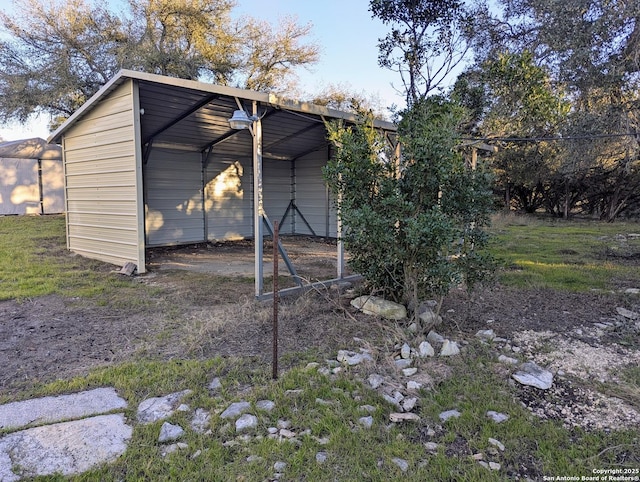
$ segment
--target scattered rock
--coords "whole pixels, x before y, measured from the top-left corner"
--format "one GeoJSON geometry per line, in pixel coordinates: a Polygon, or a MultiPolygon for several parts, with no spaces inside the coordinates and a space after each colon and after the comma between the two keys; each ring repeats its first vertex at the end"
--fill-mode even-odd
{"type": "Polygon", "coordinates": [[[409,377],[417,373],[417,368],[415,367],[409,367],[411,368],[406,368],[402,370],[403,374],[405,377],[409,377]]]}
{"type": "Polygon", "coordinates": [[[235,423],[236,432],[242,432],[251,430],[256,428],[258,424],[258,418],[251,414],[245,413],[238,418],[235,423]]]}
{"type": "Polygon", "coordinates": [[[274,463],[273,467],[276,472],[283,472],[287,466],[287,463],[282,461],[278,461],[274,463]]]}
{"type": "Polygon", "coordinates": [[[226,409],[219,416],[224,419],[236,418],[247,412],[251,409],[251,403],[244,401],[234,402],[226,409]]]}
{"type": "Polygon", "coordinates": [[[250,463],[257,462],[261,462],[264,460],[263,457],[256,455],[251,455],[246,458],[246,461],[250,463]]]}
{"type": "Polygon", "coordinates": [[[439,415],[440,420],[444,422],[452,418],[457,418],[461,416],[461,414],[458,410],[452,409],[454,410],[450,410],[442,412],[439,415]]]}
{"type": "Polygon", "coordinates": [[[351,351],[345,350],[339,350],[338,352],[337,359],[339,362],[344,363],[350,366],[354,366],[359,364],[365,361],[373,361],[373,358],[367,353],[356,353],[351,351]]]}
{"type": "Polygon", "coordinates": [[[389,416],[390,421],[395,423],[407,421],[420,421],[420,417],[417,414],[409,412],[405,412],[407,413],[391,413],[389,416]]]}
{"type": "Polygon", "coordinates": [[[515,380],[524,385],[533,386],[540,389],[545,390],[549,389],[553,383],[553,375],[550,371],[545,370],[533,362],[525,362],[520,366],[520,370],[512,375],[515,380]]]}
{"type": "Polygon", "coordinates": [[[632,320],[637,320],[640,315],[637,313],[629,310],[622,307],[617,307],[616,310],[619,315],[625,318],[632,320]]]}
{"type": "Polygon", "coordinates": [[[394,360],[395,367],[401,370],[410,367],[412,363],[412,359],[397,359],[399,360],[394,360]]]}
{"type": "Polygon", "coordinates": [[[256,403],[256,408],[267,412],[271,412],[275,407],[275,402],[274,402],[270,400],[261,400],[257,402],[256,403]]]}
{"type": "Polygon", "coordinates": [[[409,380],[406,386],[407,390],[412,391],[419,390],[422,388],[422,384],[421,383],[414,380],[409,380]]]}
{"type": "Polygon", "coordinates": [[[410,346],[406,343],[404,343],[401,348],[400,355],[402,359],[409,359],[411,355],[411,350],[410,346]]]}
{"type": "Polygon", "coordinates": [[[384,381],[384,377],[378,374],[374,373],[369,375],[368,380],[369,383],[372,388],[375,389],[379,388],[383,383],[384,381]]]}
{"type": "Polygon", "coordinates": [[[443,337],[436,332],[434,331],[430,331],[427,335],[427,341],[432,344],[440,344],[444,342],[445,341],[444,337],[443,337]]]}
{"type": "Polygon", "coordinates": [[[392,462],[399,467],[402,472],[406,472],[407,471],[409,467],[409,463],[405,460],[400,458],[391,458],[392,462]]]}
{"type": "Polygon", "coordinates": [[[219,377],[214,377],[208,386],[208,390],[212,392],[216,392],[222,388],[222,385],[219,377]]]}
{"type": "Polygon", "coordinates": [[[501,413],[494,411],[487,411],[486,415],[495,422],[500,423],[505,421],[509,419],[509,415],[501,413]]]}
{"type": "Polygon", "coordinates": [[[489,462],[489,468],[492,470],[496,470],[496,471],[501,469],[501,464],[500,464],[496,462],[489,462]]]}
{"type": "Polygon", "coordinates": [[[140,423],[146,424],[165,419],[171,416],[179,405],[184,397],[192,393],[192,390],[185,390],[180,392],[176,392],[162,397],[155,397],[144,400],[139,405],[137,411],[137,418],[140,423]]]}
{"type": "Polygon", "coordinates": [[[161,428],[159,437],[158,442],[162,443],[179,439],[184,434],[184,430],[179,425],[175,425],[168,422],[164,422],[161,428]]]}
{"type": "Polygon", "coordinates": [[[424,341],[420,343],[419,348],[418,347],[420,357],[432,357],[436,354],[433,347],[428,341],[424,341]]]}
{"type": "Polygon", "coordinates": [[[362,417],[358,419],[359,424],[365,428],[369,429],[372,427],[373,423],[373,417],[371,416],[365,416],[367,417],[362,417]]]}
{"type": "Polygon", "coordinates": [[[290,430],[285,428],[281,428],[278,433],[279,433],[280,436],[284,438],[290,439],[296,436],[296,433],[290,430]]]}
{"type": "Polygon", "coordinates": [[[369,413],[373,413],[377,410],[376,407],[375,407],[371,405],[363,405],[358,408],[362,411],[364,411],[369,413]]]}
{"type": "Polygon", "coordinates": [[[460,350],[458,346],[455,342],[448,340],[444,340],[439,356],[452,356],[456,355],[460,353],[460,350]]]}
{"type": "Polygon", "coordinates": [[[327,452],[321,451],[322,452],[317,452],[315,458],[317,463],[319,464],[323,464],[326,462],[327,458],[328,457],[327,452]]]}
{"type": "Polygon", "coordinates": [[[401,320],[407,318],[407,312],[405,306],[374,296],[365,295],[354,299],[350,302],[352,306],[366,314],[375,315],[388,319],[397,320],[401,320]]]}
{"type": "Polygon", "coordinates": [[[408,412],[414,409],[417,403],[418,399],[417,397],[408,397],[404,399],[403,399],[401,403],[402,409],[407,412],[408,412]]]}
{"type": "Polygon", "coordinates": [[[209,426],[210,420],[210,414],[208,411],[201,408],[197,408],[194,414],[193,418],[191,422],[191,426],[192,430],[196,432],[201,434],[205,432],[209,426]]]}
{"type": "Polygon", "coordinates": [[[628,288],[624,290],[625,294],[633,294],[635,295],[640,294],[640,288],[628,288]]]}
{"type": "Polygon", "coordinates": [[[475,336],[480,339],[489,341],[494,340],[496,336],[495,335],[494,330],[490,329],[486,329],[488,330],[479,330],[476,334],[475,336]]]}
{"type": "Polygon", "coordinates": [[[433,442],[427,442],[423,444],[425,445],[424,446],[427,451],[432,453],[436,453],[438,449],[439,445],[437,443],[433,442]]]}
{"type": "Polygon", "coordinates": [[[515,365],[519,363],[519,362],[520,361],[515,358],[510,357],[501,354],[498,358],[498,361],[502,363],[515,365]]]}
{"type": "Polygon", "coordinates": [[[505,450],[505,446],[499,441],[498,440],[493,438],[489,438],[488,441],[490,444],[496,447],[501,451],[503,451],[505,450]]]}
{"type": "Polygon", "coordinates": [[[440,325],[442,322],[442,317],[434,312],[431,307],[424,306],[418,314],[418,318],[421,322],[425,330],[430,330],[436,326],[440,325]]]}

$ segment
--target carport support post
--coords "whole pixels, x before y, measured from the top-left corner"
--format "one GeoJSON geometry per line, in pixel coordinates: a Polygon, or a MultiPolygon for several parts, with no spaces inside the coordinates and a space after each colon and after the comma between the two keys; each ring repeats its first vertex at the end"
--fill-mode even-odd
{"type": "MultiPolygon", "coordinates": [[[[253,122],[252,136],[253,134],[253,179],[254,183],[253,187],[254,209],[254,241],[255,245],[254,260],[255,292],[256,297],[263,295],[263,215],[264,211],[263,202],[262,165],[262,129],[260,117],[253,122]]],[[[253,105],[253,115],[257,117],[257,104],[254,100],[253,105]]]]}

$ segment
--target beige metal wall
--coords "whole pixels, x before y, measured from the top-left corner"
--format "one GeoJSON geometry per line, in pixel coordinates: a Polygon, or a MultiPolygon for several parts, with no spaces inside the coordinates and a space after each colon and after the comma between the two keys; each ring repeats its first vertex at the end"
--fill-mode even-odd
{"type": "Polygon", "coordinates": [[[202,155],[198,152],[167,149],[153,149],[145,166],[145,185],[147,246],[158,246],[205,242],[205,232],[203,202],[202,155]]]}
{"type": "Polygon", "coordinates": [[[144,241],[141,180],[140,151],[135,140],[139,132],[139,114],[137,108],[137,85],[130,80],[117,88],[85,116],[79,119],[64,136],[63,143],[67,221],[67,240],[69,249],[84,256],[119,265],[131,261],[137,265],[139,272],[144,272],[144,241]]]}
{"type": "MultiPolygon", "coordinates": [[[[295,201],[298,208],[318,236],[337,237],[337,221],[335,205],[324,181],[322,171],[327,162],[327,152],[318,151],[296,161],[295,201]]],[[[296,234],[312,234],[304,223],[298,216],[295,226],[296,234]]]]}

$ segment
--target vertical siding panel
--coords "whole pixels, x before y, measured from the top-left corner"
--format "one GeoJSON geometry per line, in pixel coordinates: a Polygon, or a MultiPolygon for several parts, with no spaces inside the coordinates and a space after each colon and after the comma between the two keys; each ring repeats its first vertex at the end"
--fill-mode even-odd
{"type": "MultiPolygon", "coordinates": [[[[263,181],[264,203],[264,209],[272,223],[276,221],[280,222],[292,198],[292,183],[291,162],[279,160],[263,159],[263,181]]],[[[284,225],[280,227],[279,231],[283,234],[293,234],[293,218],[290,213],[285,221],[284,225]]]]}
{"type": "MultiPolygon", "coordinates": [[[[326,153],[322,152],[315,152],[304,158],[296,160],[296,205],[302,214],[318,236],[337,237],[337,223],[335,206],[333,201],[328,195],[327,187],[322,174],[322,168],[327,164],[326,153]],[[327,230],[327,219],[329,229],[327,230]]],[[[296,221],[296,234],[312,234],[304,223],[299,217],[296,221]]]]}
{"type": "Polygon", "coordinates": [[[205,200],[208,232],[207,237],[209,241],[242,239],[253,236],[252,162],[250,158],[233,159],[214,157],[207,167],[205,182],[205,200]]]}
{"type": "Polygon", "coordinates": [[[200,242],[204,241],[204,218],[202,200],[202,177],[201,154],[197,152],[182,151],[165,149],[152,149],[145,170],[146,198],[146,232],[149,246],[159,246],[200,242]]]}
{"type": "Polygon", "coordinates": [[[112,92],[98,105],[75,123],[64,136],[63,149],[65,184],[65,195],[67,211],[67,243],[69,249],[84,256],[119,265],[131,261],[144,271],[144,257],[140,257],[139,213],[136,208],[139,183],[136,173],[137,154],[134,123],[134,110],[133,81],[127,81],[112,92]]]}

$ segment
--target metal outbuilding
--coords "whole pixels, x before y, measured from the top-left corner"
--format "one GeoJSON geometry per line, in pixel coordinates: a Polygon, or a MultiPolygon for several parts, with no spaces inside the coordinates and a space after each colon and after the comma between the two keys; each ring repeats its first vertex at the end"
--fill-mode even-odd
{"type": "Polygon", "coordinates": [[[0,215],[47,214],[57,214],[64,212],[63,185],[64,181],[60,146],[48,144],[42,138],[31,138],[0,143],[0,215]]]}
{"type": "MultiPolygon", "coordinates": [[[[145,272],[145,249],[150,247],[245,238],[261,239],[273,220],[280,221],[280,233],[338,237],[339,223],[331,196],[322,176],[322,169],[332,154],[324,121],[335,119],[356,122],[354,115],[309,104],[284,100],[270,94],[132,71],[122,70],[50,136],[49,141],[62,144],[67,222],[67,248],[77,253],[118,265],[133,262],[140,274],[145,272]],[[253,117],[249,130],[232,129],[228,121],[238,109],[253,117]]],[[[262,242],[255,242],[256,296],[262,296],[262,242]]],[[[386,132],[391,142],[395,134],[395,125],[380,121],[377,126],[386,132]]],[[[339,242],[337,280],[344,276],[341,247],[339,242]]]]}

